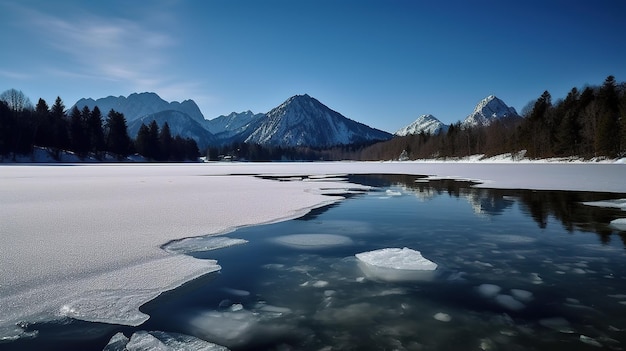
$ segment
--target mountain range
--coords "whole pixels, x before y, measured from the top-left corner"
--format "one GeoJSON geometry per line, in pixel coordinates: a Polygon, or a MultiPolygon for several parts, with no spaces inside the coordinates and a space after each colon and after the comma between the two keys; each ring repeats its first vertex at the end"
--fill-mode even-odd
{"type": "Polygon", "coordinates": [[[172,134],[193,138],[201,149],[211,146],[230,144],[236,142],[245,142],[271,146],[292,147],[296,146],[323,147],[387,140],[391,138],[391,134],[368,126],[347,118],[306,94],[293,96],[277,107],[266,113],[255,113],[248,111],[220,116],[210,120],[206,120],[193,100],[186,100],[182,102],[167,102],[154,93],[135,93],[126,97],[122,96],[116,97],[111,96],[99,99],[81,99],[74,105],[80,109],[86,106],[92,109],[97,105],[105,116],[111,108],[124,114],[128,124],[129,135],[134,139],[142,123],[148,125],[154,119],[161,128],[167,121],[172,134]]]}
{"type": "MultiPolygon", "coordinates": [[[[111,96],[95,100],[90,98],[81,99],[74,105],[80,109],[86,106],[92,109],[97,105],[104,116],[112,109],[124,114],[128,124],[129,135],[135,139],[141,124],[150,124],[154,119],[161,128],[167,121],[172,134],[194,139],[200,149],[239,142],[255,143],[260,145],[290,147],[298,146],[323,147],[389,140],[393,135],[350,119],[331,109],[307,94],[293,96],[275,108],[266,113],[255,113],[251,111],[235,112],[207,120],[193,100],[167,102],[154,93],[145,92],[116,97],[111,96]]],[[[519,116],[514,108],[508,106],[494,95],[490,95],[478,103],[472,113],[459,123],[462,128],[485,126],[500,118],[519,116]]],[[[401,136],[423,132],[433,134],[447,131],[449,127],[431,114],[420,115],[413,123],[397,131],[394,135],[401,136]]]]}
{"type": "MultiPolygon", "coordinates": [[[[520,117],[514,108],[506,105],[502,100],[493,95],[489,95],[478,103],[471,114],[459,123],[461,128],[469,128],[487,126],[499,119],[511,117],[520,117]]],[[[412,134],[420,134],[421,132],[433,134],[447,131],[449,126],[440,121],[434,116],[427,114],[419,117],[413,122],[395,132],[394,135],[401,136],[412,134]]]]}

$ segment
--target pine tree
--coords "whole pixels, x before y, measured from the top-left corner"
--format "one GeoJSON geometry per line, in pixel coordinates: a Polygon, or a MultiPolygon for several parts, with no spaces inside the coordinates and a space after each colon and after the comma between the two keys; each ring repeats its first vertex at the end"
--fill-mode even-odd
{"type": "Polygon", "coordinates": [[[34,141],[35,145],[38,145],[44,147],[48,147],[52,145],[52,136],[50,132],[53,128],[51,124],[50,113],[48,105],[45,100],[40,98],[36,106],[34,115],[35,123],[35,134],[34,141]]]}
{"type": "Polygon", "coordinates": [[[597,155],[611,157],[615,157],[619,154],[620,146],[619,102],[619,98],[617,92],[615,78],[609,75],[606,79],[598,94],[598,108],[599,112],[595,138],[595,146],[597,155]]]}
{"type": "Polygon", "coordinates": [[[87,153],[89,149],[88,140],[86,134],[86,125],[84,120],[83,115],[75,105],[71,110],[70,117],[70,133],[71,147],[78,155],[83,156],[87,153]]]}
{"type": "Polygon", "coordinates": [[[49,115],[49,121],[51,126],[52,140],[51,145],[55,150],[55,156],[58,158],[60,150],[69,148],[70,144],[70,140],[68,130],[68,123],[65,112],[65,107],[60,97],[57,97],[54,104],[51,108],[49,115]]]}
{"type": "Polygon", "coordinates": [[[171,160],[171,149],[173,141],[169,125],[166,121],[160,131],[159,140],[159,144],[161,152],[161,160],[171,160]]]}
{"type": "Polygon", "coordinates": [[[95,105],[93,109],[90,113],[86,123],[87,133],[89,139],[90,151],[97,154],[105,149],[104,132],[102,124],[102,115],[100,109],[95,105]]]}
{"type": "Polygon", "coordinates": [[[107,151],[112,152],[120,157],[125,157],[129,155],[131,151],[131,144],[132,142],[128,134],[126,120],[123,114],[115,111],[113,109],[107,114],[105,138],[107,151]]]}
{"type": "Polygon", "coordinates": [[[138,131],[137,136],[135,140],[135,146],[136,152],[147,158],[150,153],[148,145],[149,133],[149,129],[143,122],[138,131]]]}

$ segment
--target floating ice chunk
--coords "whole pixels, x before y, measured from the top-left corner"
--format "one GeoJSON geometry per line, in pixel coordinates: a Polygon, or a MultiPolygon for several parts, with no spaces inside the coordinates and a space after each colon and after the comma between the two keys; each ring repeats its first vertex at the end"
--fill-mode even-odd
{"type": "Polygon", "coordinates": [[[602,347],[602,344],[595,339],[581,334],[579,338],[581,342],[582,342],[589,345],[597,347],[602,347]]]}
{"type": "Polygon", "coordinates": [[[535,285],[541,284],[543,283],[543,279],[540,277],[538,273],[532,273],[531,272],[530,277],[532,284],[537,284],[535,285]]]}
{"type": "Polygon", "coordinates": [[[560,332],[570,334],[575,332],[571,327],[569,322],[565,319],[561,317],[555,317],[553,318],[547,318],[539,320],[539,324],[544,327],[555,330],[560,332]]]}
{"type": "Polygon", "coordinates": [[[500,294],[495,297],[495,301],[501,306],[513,311],[518,311],[524,309],[526,306],[511,296],[510,295],[500,294]]]}
{"type": "Polygon", "coordinates": [[[610,222],[610,226],[615,229],[621,231],[626,231],[626,218],[621,218],[613,220],[610,222]]]}
{"type": "Polygon", "coordinates": [[[236,303],[238,304],[232,304],[229,308],[229,310],[234,312],[239,311],[244,309],[242,308],[244,308],[242,304],[236,303]]]}
{"type": "Polygon", "coordinates": [[[510,289],[511,293],[514,298],[520,301],[527,302],[531,301],[533,298],[533,293],[525,290],[517,289],[510,289]]]}
{"type": "Polygon", "coordinates": [[[244,290],[229,288],[222,288],[221,290],[235,296],[241,296],[239,297],[249,296],[251,292],[244,290]]]}
{"type": "Polygon", "coordinates": [[[128,339],[123,333],[119,332],[112,337],[103,350],[104,351],[124,351],[128,350],[126,347],[129,341],[129,337],[128,339]]]}
{"type": "Polygon", "coordinates": [[[249,241],[242,239],[238,239],[221,236],[205,236],[203,237],[199,237],[187,238],[173,241],[163,246],[164,249],[169,252],[180,253],[187,253],[213,250],[247,243],[249,241]]]}
{"type": "Polygon", "coordinates": [[[273,239],[275,243],[297,249],[320,249],[327,248],[350,245],[354,242],[348,237],[340,235],[328,234],[294,234],[292,235],[281,236],[273,239]]]}
{"type": "Polygon", "coordinates": [[[313,282],[312,286],[318,288],[320,288],[328,286],[330,284],[326,281],[319,280],[314,282],[313,282]]]}
{"type": "Polygon", "coordinates": [[[477,289],[480,295],[487,298],[495,297],[501,291],[501,287],[498,286],[493,284],[481,284],[481,285],[477,287],[477,289]]]}
{"type": "Polygon", "coordinates": [[[250,348],[252,343],[261,343],[282,338],[288,335],[292,335],[297,331],[295,326],[287,324],[281,324],[271,321],[278,317],[277,313],[258,311],[254,312],[245,309],[237,311],[209,311],[195,314],[183,322],[181,327],[188,333],[202,339],[232,348],[245,347],[250,348]]]}
{"type": "Polygon", "coordinates": [[[202,340],[188,335],[173,333],[168,333],[157,331],[148,332],[144,331],[138,331],[131,336],[130,340],[121,333],[115,334],[104,349],[104,351],[145,351],[149,350],[164,351],[190,351],[194,350],[205,351],[225,351],[229,350],[225,347],[202,340]]]}
{"type": "Polygon", "coordinates": [[[390,189],[387,189],[385,192],[387,196],[400,196],[403,194],[399,191],[390,189]]]}
{"type": "Polygon", "coordinates": [[[583,202],[582,204],[589,206],[604,207],[613,208],[617,208],[626,211],[626,199],[616,199],[614,200],[597,201],[589,202],[583,202]]]}
{"type": "Polygon", "coordinates": [[[388,248],[356,254],[360,268],[367,277],[371,279],[394,282],[395,281],[405,281],[428,280],[434,278],[434,272],[437,268],[437,264],[423,257],[420,252],[405,247],[401,249],[397,248],[388,248]]]}
{"type": "Polygon", "coordinates": [[[536,239],[531,237],[519,235],[509,234],[500,234],[496,235],[483,235],[491,242],[497,242],[511,244],[527,244],[532,243],[536,241],[536,239]]]}
{"type": "Polygon", "coordinates": [[[435,319],[442,322],[448,322],[452,320],[451,316],[445,313],[439,312],[432,317],[435,319]]]}

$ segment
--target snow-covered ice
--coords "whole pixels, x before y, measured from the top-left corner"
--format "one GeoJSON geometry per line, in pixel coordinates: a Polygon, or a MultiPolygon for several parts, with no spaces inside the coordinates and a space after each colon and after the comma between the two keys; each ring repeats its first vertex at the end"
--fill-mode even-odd
{"type": "Polygon", "coordinates": [[[10,339],[21,332],[17,323],[43,321],[68,316],[85,320],[134,325],[140,324],[149,317],[137,308],[162,293],[197,277],[221,269],[217,262],[193,258],[175,250],[165,251],[164,245],[180,239],[227,233],[239,227],[273,222],[298,217],[310,210],[343,199],[339,194],[352,192],[360,187],[337,178],[322,181],[273,181],[250,176],[252,174],[294,176],[318,176],[342,174],[398,174],[431,175],[443,178],[481,180],[479,187],[626,192],[623,181],[626,170],[623,165],[602,164],[472,163],[414,162],[237,163],[185,164],[0,165],[0,230],[3,240],[0,250],[0,337],[10,339]]]}
{"type": "Polygon", "coordinates": [[[419,251],[418,251],[406,247],[402,248],[385,248],[367,252],[359,253],[355,255],[358,260],[359,266],[365,275],[369,278],[376,280],[388,281],[392,282],[397,281],[428,280],[433,278],[434,272],[437,268],[437,264],[423,257],[419,251]]]}

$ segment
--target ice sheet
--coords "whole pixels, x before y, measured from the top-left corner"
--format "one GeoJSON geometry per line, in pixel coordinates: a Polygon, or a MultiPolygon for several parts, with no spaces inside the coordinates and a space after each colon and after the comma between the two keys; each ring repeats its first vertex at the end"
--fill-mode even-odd
{"type": "Polygon", "coordinates": [[[374,173],[432,175],[448,178],[478,179],[484,181],[483,187],[625,192],[623,165],[597,164],[560,164],[439,163],[417,162],[236,163],[186,164],[0,165],[0,230],[3,240],[0,251],[0,329],[6,332],[0,338],[15,336],[16,323],[43,320],[69,315],[84,319],[135,324],[146,318],[136,309],[142,302],[198,276],[219,269],[216,263],[164,251],[161,246],[173,240],[228,232],[237,227],[271,222],[297,217],[311,209],[340,200],[340,196],[324,196],[323,193],[340,194],[359,187],[336,180],[280,182],[255,178],[248,174],[280,174],[285,176],[374,173]],[[118,310],[106,310],[110,303],[118,310]],[[125,301],[122,296],[133,297],[125,301]]]}

